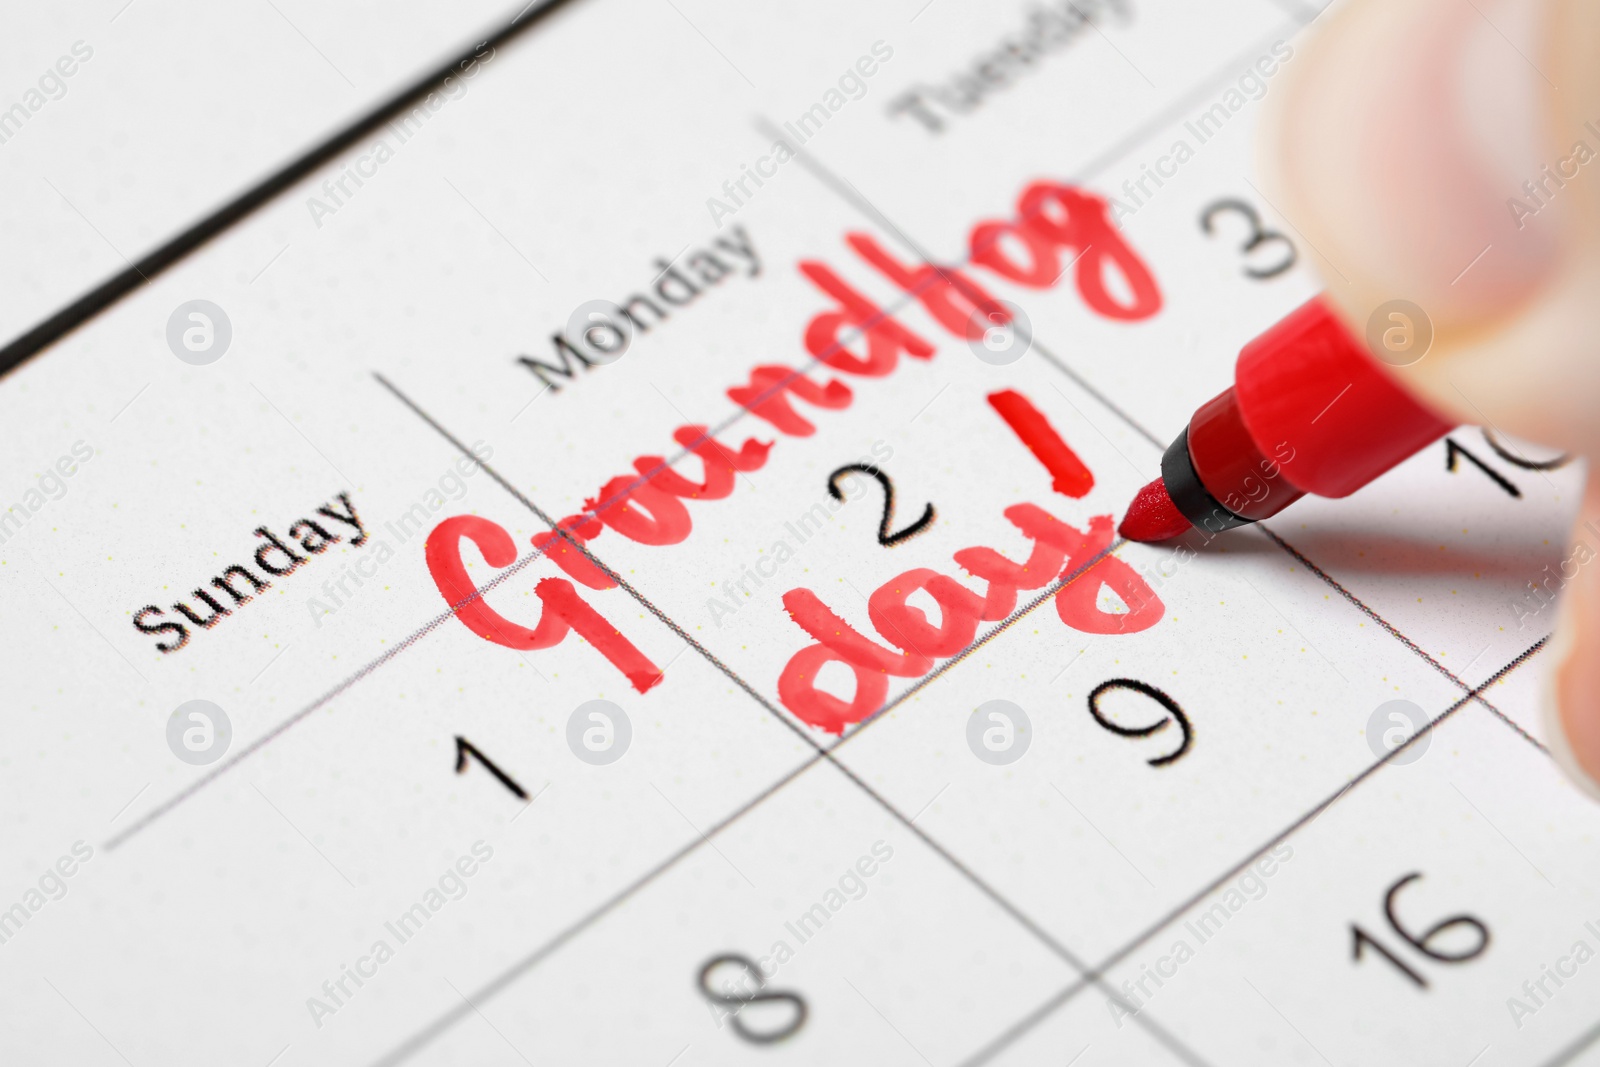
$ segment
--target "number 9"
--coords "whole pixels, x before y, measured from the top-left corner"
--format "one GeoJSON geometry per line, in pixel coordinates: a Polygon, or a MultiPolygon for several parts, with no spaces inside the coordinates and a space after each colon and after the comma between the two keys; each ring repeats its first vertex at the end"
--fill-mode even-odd
{"type": "Polygon", "coordinates": [[[1091,714],[1099,725],[1118,736],[1129,737],[1146,737],[1163,730],[1175,721],[1182,734],[1181,744],[1172,753],[1147,760],[1150,766],[1163,766],[1175,762],[1187,753],[1191,746],[1193,737],[1192,727],[1177,702],[1157,688],[1133,679],[1111,679],[1099,685],[1088,696],[1088,706],[1091,714]],[[1167,713],[1166,717],[1148,726],[1131,728],[1122,726],[1104,715],[1099,706],[1100,700],[1108,691],[1126,689],[1150,698],[1160,705],[1167,713]]]}

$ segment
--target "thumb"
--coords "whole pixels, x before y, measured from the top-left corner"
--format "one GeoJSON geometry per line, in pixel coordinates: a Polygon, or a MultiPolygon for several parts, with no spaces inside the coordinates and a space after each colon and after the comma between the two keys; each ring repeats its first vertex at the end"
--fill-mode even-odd
{"type": "MultiPolygon", "coordinates": [[[[1542,693],[1544,722],[1551,752],[1568,775],[1595,799],[1600,800],[1600,694],[1600,612],[1600,567],[1581,566],[1576,576],[1562,592],[1561,612],[1547,652],[1556,666],[1542,693]]],[[[1585,500],[1579,523],[1600,530],[1600,495],[1591,488],[1585,500]]]]}
{"type": "MultiPolygon", "coordinates": [[[[1600,363],[1593,354],[1600,333],[1600,4],[1592,0],[1349,0],[1322,16],[1270,105],[1266,178],[1285,214],[1319,257],[1329,295],[1360,337],[1386,302],[1402,298],[1418,306],[1433,340],[1422,359],[1393,371],[1401,383],[1438,411],[1463,422],[1484,425],[1586,457],[1600,457],[1600,363]]],[[[1600,568],[1584,567],[1566,589],[1557,637],[1548,652],[1556,676],[1546,688],[1552,747],[1563,767],[1597,799],[1600,792],[1600,568]]],[[[1582,512],[1600,528],[1600,491],[1590,489],[1582,512]]]]}

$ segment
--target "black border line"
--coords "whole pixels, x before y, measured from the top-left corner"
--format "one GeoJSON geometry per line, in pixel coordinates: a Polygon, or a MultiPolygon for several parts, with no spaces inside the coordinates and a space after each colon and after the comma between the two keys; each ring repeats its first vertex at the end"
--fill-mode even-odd
{"type": "MultiPolygon", "coordinates": [[[[485,35],[479,43],[453,55],[342,128],[330,135],[215,210],[198,220],[140,259],[0,348],[0,376],[7,374],[159,274],[254,212],[382,126],[398,114],[436,88],[463,63],[467,62],[484,47],[508,44],[521,34],[567,5],[571,0],[547,0],[535,8],[526,7],[501,30],[485,35]]],[[[1504,721],[1505,716],[1480,696],[1482,690],[1513,670],[1543,646],[1543,639],[1516,658],[1478,687],[1469,687],[1379,618],[1380,624],[1420,654],[1467,693],[1418,734],[1357,776],[1335,795],[1328,798],[1279,834],[1268,846],[1291,835],[1298,829],[1312,821],[1353,787],[1379,769],[1407,746],[1475,699],[1504,721]]],[[[1200,891],[1193,898],[1098,966],[1089,970],[1067,952],[1068,962],[1081,972],[1080,977],[1065,990],[1005,1032],[968,1063],[983,1062],[1052,1012],[1064,1002],[1091,985],[1099,984],[1103,973],[1215,888],[1214,884],[1200,891]]],[[[615,906],[620,900],[605,902],[500,977],[487,991],[496,992],[615,906]]],[[[825,747],[816,744],[814,755],[725,818],[715,829],[720,830],[737,820],[772,794],[819,762],[834,762],[832,751],[838,744],[825,747]]],[[[388,1063],[397,1055],[403,1059],[455,1021],[447,1017],[439,1020],[390,1053],[383,1062],[388,1063]]],[[[1600,1035],[1598,1027],[1561,1052],[1551,1063],[1565,1062],[1600,1035]]],[[[646,883],[697,847],[699,842],[692,842],[643,879],[646,883]]],[[[902,814],[900,819],[959,870],[964,866],[908,823],[902,814]]],[[[894,814],[900,814],[849,771],[835,763],[849,777],[894,814]]],[[[383,383],[447,438],[451,436],[389,384],[383,383]]],[[[1171,1051],[1182,1053],[1174,1046],[1173,1035],[1163,1033],[1160,1028],[1146,1028],[1154,1030],[1153,1036],[1171,1051]]],[[[1269,535],[1278,544],[1322,576],[1320,570],[1275,535],[1269,535]]],[[[1345,597],[1375,619],[1375,614],[1335,582],[1331,582],[1345,597]]],[[[1013,616],[974,644],[982,644],[1015,621],[1013,616]]],[[[1152,435],[1123,412],[1115,410],[1131,426],[1148,438],[1152,435]]],[[[454,613],[453,608],[413,637],[420,637],[454,613]]],[[[921,681],[929,681],[971,651],[970,646],[957,658],[921,681]]],[[[619,897],[630,896],[643,885],[626,886],[619,897]]],[[[1014,915],[1038,937],[1041,932],[1033,929],[1033,924],[1020,915],[1014,915]]],[[[1058,361],[1052,358],[1061,370],[1076,381],[1079,377],[1058,361]]],[[[909,695],[909,691],[879,711],[886,711],[909,695]]],[[[1054,939],[1046,935],[1038,938],[1051,947],[1054,939]]],[[[1060,587],[1073,579],[1075,574],[1053,584],[1060,587]]],[[[1539,747],[1544,748],[1518,728],[1519,733],[1539,747]]],[[[342,685],[319,704],[334,696],[346,686],[342,685]]],[[[964,870],[985,891],[988,887],[964,870]]],[[[1052,586],[1040,600],[1059,590],[1052,586]]],[[[363,671],[347,682],[357,681],[367,672],[363,671]]],[[[1018,616],[1026,613],[1036,604],[1029,604],[1018,616]]],[[[523,500],[526,505],[537,511],[530,501],[523,500]]],[[[390,656],[383,656],[374,667],[390,656]]],[[[805,163],[812,162],[800,153],[805,163]]],[[[767,703],[757,695],[758,703],[767,703]]],[[[824,175],[812,170],[820,179],[824,175]]],[[[1098,556],[1089,566],[1100,561],[1098,556]]]]}
{"type": "MultiPolygon", "coordinates": [[[[391,649],[367,664],[316,700],[273,728],[267,735],[216,766],[208,773],[107,841],[107,849],[117,847],[165,814],[227,770],[345,691],[392,658],[398,650],[391,649]]],[[[1149,136],[1151,132],[1167,124],[1199,95],[1213,91],[1222,81],[1220,75],[1213,75],[1185,93],[1181,101],[1140,125],[1110,149],[1099,154],[1091,164],[1073,176],[1072,181],[1082,181],[1149,136]]],[[[781,393],[792,380],[827,365],[825,352],[822,356],[813,355],[783,380],[770,386],[759,396],[707,428],[705,436],[714,439],[749,415],[752,408],[768,397],[781,393]]],[[[519,559],[465,599],[429,621],[404,639],[401,650],[424,637],[459,608],[481,597],[513,573],[532,563],[544,553],[536,550],[519,559]]],[[[1157,447],[1161,447],[1156,437],[1057,358],[1044,352],[1041,344],[1034,338],[1034,348],[1071,380],[1157,447]]],[[[652,471],[642,474],[625,490],[616,494],[588,513],[595,514],[627,499],[627,493],[693,453],[691,447],[681,447],[652,471]]],[[[890,318],[916,301],[922,290],[933,284],[935,277],[930,277],[916,288],[895,297],[873,321],[890,318]]],[[[878,217],[874,209],[868,213],[869,221],[895,233],[928,262],[934,262],[885,218],[878,217]]],[[[885,713],[949,666],[952,662],[936,669],[910,690],[873,714],[885,713]]],[[[828,352],[840,350],[852,339],[859,338],[867,327],[850,330],[850,339],[837,339],[828,352]]],[[[828,171],[819,165],[812,173],[826,183],[837,183],[828,171]]],[[[1230,72],[1243,56],[1260,51],[1259,43],[1247,53],[1241,53],[1230,60],[1230,72]]],[[[374,378],[398,396],[398,391],[386,381],[381,373],[374,372],[374,378]]],[[[829,186],[848,200],[852,196],[836,184],[829,186]]],[[[834,743],[836,747],[853,737],[853,732],[834,743]]],[[[797,154],[810,170],[809,162],[803,153],[797,154]]],[[[521,496],[513,487],[507,486],[515,498],[521,496]]],[[[485,465],[475,456],[470,456],[481,467],[485,465]]]]}
{"type": "Polygon", "coordinates": [[[507,44],[569,4],[572,0],[545,0],[536,7],[527,4],[502,29],[489,33],[434,67],[364,113],[191,225],[0,348],[0,376],[4,376],[262,207],[371,134],[431,92],[485,46],[496,47],[507,44]]]}

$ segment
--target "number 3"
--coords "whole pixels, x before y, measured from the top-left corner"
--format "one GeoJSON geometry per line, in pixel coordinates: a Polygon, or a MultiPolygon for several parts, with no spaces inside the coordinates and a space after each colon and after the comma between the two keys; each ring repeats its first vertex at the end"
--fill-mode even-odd
{"type": "Polygon", "coordinates": [[[1256,209],[1245,201],[1234,199],[1225,199],[1212,204],[1202,213],[1201,220],[1202,227],[1207,235],[1214,235],[1213,220],[1217,214],[1230,211],[1240,214],[1250,223],[1250,233],[1248,238],[1240,247],[1240,251],[1247,255],[1260,246],[1276,242],[1281,243],[1288,252],[1282,261],[1268,269],[1262,270],[1247,265],[1242,272],[1258,281],[1272,278],[1290,269],[1297,261],[1297,250],[1293,242],[1284,234],[1264,228],[1256,209]]]}

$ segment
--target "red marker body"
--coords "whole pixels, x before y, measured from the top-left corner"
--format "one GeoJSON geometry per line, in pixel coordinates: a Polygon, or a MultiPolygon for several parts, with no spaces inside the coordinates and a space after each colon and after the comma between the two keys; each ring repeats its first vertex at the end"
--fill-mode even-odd
{"type": "Polygon", "coordinates": [[[1453,426],[1414,400],[1390,379],[1359,338],[1353,335],[1321,297],[1310,300],[1243,348],[1236,363],[1235,385],[1202,406],[1163,456],[1161,478],[1142,489],[1119,529],[1123,536],[1136,541],[1162,541],[1194,527],[1216,532],[1271,517],[1306,493],[1335,498],[1349,495],[1446,433],[1453,426]]]}

